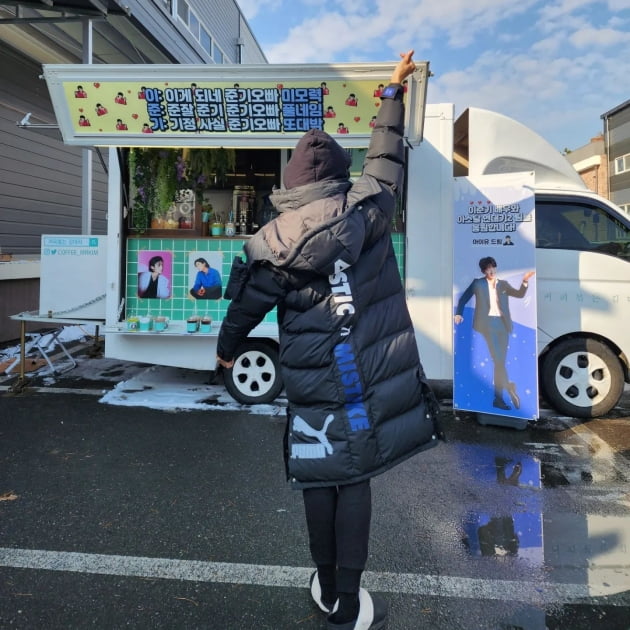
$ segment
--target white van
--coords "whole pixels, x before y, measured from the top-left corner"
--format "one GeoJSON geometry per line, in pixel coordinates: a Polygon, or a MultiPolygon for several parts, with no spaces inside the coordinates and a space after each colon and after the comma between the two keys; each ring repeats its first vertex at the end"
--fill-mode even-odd
{"type": "Polygon", "coordinates": [[[539,381],[541,394],[552,407],[572,417],[596,417],[606,413],[619,402],[629,375],[630,334],[630,218],[613,204],[588,190],[575,170],[561,154],[533,131],[514,120],[497,113],[475,108],[468,109],[453,123],[453,105],[427,105],[424,142],[410,154],[409,171],[407,241],[417,245],[407,252],[406,278],[420,350],[430,378],[452,379],[451,315],[452,249],[452,177],[465,175],[477,178],[507,172],[535,172],[539,381]],[[440,262],[432,275],[425,273],[430,261],[440,262]]]}

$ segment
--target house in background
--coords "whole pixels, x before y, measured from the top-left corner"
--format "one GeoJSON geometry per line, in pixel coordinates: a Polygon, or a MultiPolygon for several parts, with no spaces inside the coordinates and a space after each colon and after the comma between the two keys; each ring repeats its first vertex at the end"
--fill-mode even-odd
{"type": "Polygon", "coordinates": [[[0,136],[3,147],[0,157],[0,180],[3,194],[0,198],[0,256],[11,262],[0,262],[0,342],[17,338],[19,328],[7,315],[37,308],[39,295],[39,255],[42,234],[103,234],[106,229],[106,159],[96,150],[65,146],[58,131],[46,84],[40,77],[44,63],[143,64],[265,64],[267,60],[235,0],[101,0],[53,0],[4,2],[0,0],[0,136]]]}
{"type": "Polygon", "coordinates": [[[630,215],[630,99],[600,116],[604,122],[604,137],[609,170],[609,199],[622,208],[626,213],[630,215]]]}
{"type": "Polygon", "coordinates": [[[589,143],[565,154],[566,159],[571,163],[580,175],[586,186],[591,190],[610,200],[621,208],[625,213],[630,214],[630,99],[607,112],[601,115],[604,129],[602,134],[591,139],[589,143]]]}
{"type": "Polygon", "coordinates": [[[591,190],[608,199],[608,162],[606,158],[605,144],[603,134],[592,138],[588,144],[571,151],[565,154],[566,159],[571,163],[582,179],[585,185],[591,190]]]}

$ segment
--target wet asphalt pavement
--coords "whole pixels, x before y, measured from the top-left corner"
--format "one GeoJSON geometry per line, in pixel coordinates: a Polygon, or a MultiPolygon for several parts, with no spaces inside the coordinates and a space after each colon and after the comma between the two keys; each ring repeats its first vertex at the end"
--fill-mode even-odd
{"type": "MultiPolygon", "coordinates": [[[[142,407],[118,407],[100,403],[97,393],[106,384],[90,383],[94,394],[28,390],[18,395],[0,390],[0,628],[46,629],[97,628],[257,630],[324,629],[326,619],[312,604],[307,587],[311,569],[301,497],[285,483],[281,451],[284,416],[254,415],[247,410],[162,412],[142,407]]],[[[363,586],[382,594],[390,603],[389,630],[449,629],[528,630],[629,630],[630,615],[630,395],[606,418],[586,422],[554,416],[552,412],[523,430],[479,424],[473,414],[456,414],[446,400],[442,413],[449,441],[373,480],[374,503],[370,558],[363,586]]],[[[73,388],[70,377],[62,385],[73,388]]]]}

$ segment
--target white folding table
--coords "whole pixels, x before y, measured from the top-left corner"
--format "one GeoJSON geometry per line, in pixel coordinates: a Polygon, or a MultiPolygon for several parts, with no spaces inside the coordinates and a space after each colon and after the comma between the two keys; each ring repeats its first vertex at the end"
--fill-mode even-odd
{"type": "Polygon", "coordinates": [[[19,391],[24,388],[26,381],[25,375],[26,357],[31,351],[37,350],[45,360],[53,373],[58,373],[51,361],[49,354],[53,347],[57,344],[70,362],[70,366],[65,369],[71,369],[77,365],[75,360],[59,337],[64,328],[50,326],[50,324],[85,325],[92,324],[96,325],[96,332],[95,337],[98,341],[98,328],[105,323],[103,319],[95,319],[56,317],[41,316],[37,311],[26,311],[15,315],[11,315],[10,319],[20,321],[20,354],[10,366],[6,368],[5,372],[10,372],[19,362],[20,366],[20,372],[18,380],[11,388],[12,391],[19,391]],[[40,323],[44,327],[32,332],[26,332],[26,323],[40,323]]]}

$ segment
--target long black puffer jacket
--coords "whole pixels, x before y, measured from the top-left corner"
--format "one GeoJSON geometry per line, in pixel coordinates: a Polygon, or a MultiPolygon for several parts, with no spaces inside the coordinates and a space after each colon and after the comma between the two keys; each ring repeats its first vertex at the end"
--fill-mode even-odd
{"type": "MultiPolygon", "coordinates": [[[[289,479],[296,488],[353,483],[379,474],[426,448],[436,445],[442,436],[438,423],[439,408],[425,378],[391,240],[390,229],[404,166],[403,130],[404,106],[400,100],[383,99],[360,178],[353,184],[347,179],[326,179],[275,192],[271,199],[281,215],[266,225],[245,245],[249,273],[228,310],[219,335],[217,354],[228,361],[252,328],[277,304],[278,312],[281,369],[289,402],[285,452],[289,479]]],[[[316,160],[301,156],[311,169],[316,160]]],[[[302,159],[294,152],[291,161],[302,159]]]]}

